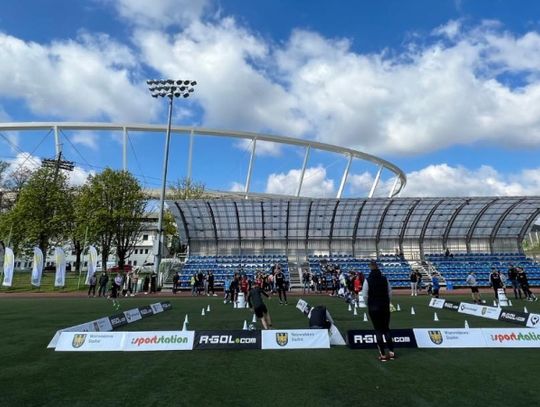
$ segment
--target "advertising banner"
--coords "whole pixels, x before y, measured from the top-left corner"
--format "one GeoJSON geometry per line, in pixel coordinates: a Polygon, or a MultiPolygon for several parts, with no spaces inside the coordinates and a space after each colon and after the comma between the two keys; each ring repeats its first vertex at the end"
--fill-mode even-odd
{"type": "Polygon", "coordinates": [[[55,247],[55,259],[56,269],[55,280],[54,287],[65,287],[66,260],[64,250],[59,247],[55,247]]]}
{"type": "Polygon", "coordinates": [[[519,325],[524,326],[526,326],[529,315],[525,313],[516,311],[504,311],[504,310],[500,313],[499,320],[519,325]]]}
{"type": "Polygon", "coordinates": [[[42,274],[43,268],[43,254],[40,248],[34,246],[33,253],[33,264],[31,276],[31,285],[36,287],[40,287],[41,283],[42,274]]]}
{"type": "Polygon", "coordinates": [[[413,329],[418,348],[482,348],[486,346],[482,330],[478,328],[474,329],[455,329],[451,328],[445,329],[441,328],[421,329],[413,329]]]}
{"type": "MultiPolygon", "coordinates": [[[[349,348],[354,349],[369,349],[376,348],[376,338],[374,330],[351,330],[347,332],[347,340],[349,348]]],[[[392,329],[391,334],[395,348],[416,348],[417,345],[414,333],[412,329],[392,329]]]]}
{"type": "Polygon", "coordinates": [[[152,309],[154,314],[160,313],[164,311],[161,303],[155,303],[150,305],[152,309]]]}
{"type": "Polygon", "coordinates": [[[154,313],[151,307],[149,306],[144,306],[138,308],[142,318],[145,318],[154,315],[154,313]]]}
{"type": "Polygon", "coordinates": [[[527,320],[526,325],[528,327],[533,328],[540,329],[540,314],[530,313],[527,320]]]}
{"type": "Polygon", "coordinates": [[[442,309],[445,302],[445,300],[444,299],[436,298],[432,298],[430,301],[429,306],[435,308],[442,309]]]}
{"type": "Polygon", "coordinates": [[[448,301],[445,301],[443,305],[443,309],[454,311],[458,311],[459,309],[460,303],[448,301]]]}
{"type": "Polygon", "coordinates": [[[76,351],[80,352],[89,351],[121,351],[124,340],[125,332],[110,332],[106,333],[102,332],[62,332],[60,336],[55,351],[76,351]]]}
{"type": "Polygon", "coordinates": [[[136,309],[132,309],[124,311],[123,313],[126,318],[127,322],[130,323],[140,320],[142,317],[138,308],[134,308],[136,309]]]}
{"type": "Polygon", "coordinates": [[[2,285],[7,287],[11,287],[12,285],[14,269],[14,254],[11,248],[7,247],[6,246],[4,254],[4,263],[3,267],[4,277],[2,285]]]}
{"type": "Polygon", "coordinates": [[[327,329],[302,329],[298,330],[268,330],[262,331],[262,349],[326,349],[330,348],[330,340],[327,329]]]}
{"type": "Polygon", "coordinates": [[[501,308],[492,307],[481,305],[465,303],[461,302],[459,307],[458,312],[475,316],[491,319],[498,320],[501,312],[501,308]]]}
{"type": "Polygon", "coordinates": [[[122,314],[117,314],[109,317],[111,325],[112,325],[113,329],[115,329],[121,326],[128,324],[128,322],[126,317],[123,312],[122,314]]]}
{"type": "Polygon", "coordinates": [[[243,349],[261,349],[261,331],[235,330],[224,330],[218,331],[213,330],[209,331],[196,331],[195,336],[193,349],[199,350],[216,349],[232,349],[236,350],[243,349]]]}
{"type": "Polygon", "coordinates": [[[162,308],[164,311],[168,311],[168,310],[172,309],[172,303],[171,305],[170,301],[163,301],[165,302],[161,302],[162,308]]]}
{"type": "MultiPolygon", "coordinates": [[[[330,344],[335,345],[342,346],[346,344],[344,339],[341,333],[335,324],[331,315],[327,309],[326,314],[327,319],[331,322],[331,326],[329,330],[330,344]]],[[[309,318],[311,317],[310,313],[313,307],[308,304],[305,300],[299,298],[298,304],[297,302],[296,308],[309,318]]]]}
{"type": "Polygon", "coordinates": [[[193,348],[195,331],[168,331],[150,332],[144,331],[142,332],[126,332],[125,340],[123,350],[128,351],[161,351],[192,350],[193,348]]]}
{"type": "MultiPolygon", "coordinates": [[[[85,285],[89,285],[90,281],[90,277],[95,273],[97,272],[97,266],[98,256],[96,248],[92,246],[88,246],[88,268],[86,277],[85,281],[85,285]]],[[[102,271],[105,271],[106,267],[106,265],[102,265],[102,271]]]]}
{"type": "Polygon", "coordinates": [[[502,348],[540,348],[540,334],[535,329],[517,328],[484,328],[482,330],[487,347],[502,348]]]}

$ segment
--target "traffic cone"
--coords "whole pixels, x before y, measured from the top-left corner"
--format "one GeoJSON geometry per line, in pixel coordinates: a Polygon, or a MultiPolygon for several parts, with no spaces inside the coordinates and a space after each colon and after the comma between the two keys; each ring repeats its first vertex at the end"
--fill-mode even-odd
{"type": "Polygon", "coordinates": [[[204,316],[205,316],[205,310],[203,307],[202,310],[201,315],[204,316]]]}
{"type": "Polygon", "coordinates": [[[415,315],[415,312],[414,307],[411,307],[411,315],[415,315]]]}
{"type": "Polygon", "coordinates": [[[526,306],[524,306],[524,311],[522,312],[526,313],[530,313],[529,312],[526,306]]]}
{"type": "Polygon", "coordinates": [[[512,301],[510,300],[508,300],[508,304],[509,306],[513,306],[512,301]]]}
{"type": "Polygon", "coordinates": [[[434,319],[432,319],[436,322],[440,321],[439,320],[439,319],[436,312],[434,314],[434,319]]]}
{"type": "Polygon", "coordinates": [[[257,321],[256,315],[254,314],[253,313],[252,322],[252,323],[256,323],[257,321]]]}
{"type": "Polygon", "coordinates": [[[210,312],[211,308],[210,310],[210,305],[208,305],[206,311],[209,312],[210,312]]]}
{"type": "Polygon", "coordinates": [[[496,300],[493,300],[493,306],[496,307],[497,307],[497,304],[496,300]]]}
{"type": "Polygon", "coordinates": [[[187,327],[188,324],[184,321],[182,329],[182,331],[186,331],[188,330],[187,327]]]}
{"type": "Polygon", "coordinates": [[[248,330],[247,322],[248,321],[244,320],[243,328],[241,329],[245,330],[248,330]]]}
{"type": "Polygon", "coordinates": [[[187,324],[189,323],[188,317],[187,313],[185,316],[184,323],[187,324]]]}
{"type": "Polygon", "coordinates": [[[348,310],[349,312],[353,310],[352,309],[350,302],[348,305],[348,310]]]}
{"type": "Polygon", "coordinates": [[[248,309],[249,308],[249,304],[246,300],[245,304],[245,308],[248,309]]]}
{"type": "Polygon", "coordinates": [[[400,305],[398,303],[397,305],[397,310],[398,312],[401,311],[400,305]]]}
{"type": "Polygon", "coordinates": [[[368,318],[366,313],[364,313],[363,322],[368,322],[368,318]]]}
{"type": "Polygon", "coordinates": [[[469,325],[467,320],[465,320],[464,324],[464,328],[467,329],[469,329],[469,325]]]}
{"type": "Polygon", "coordinates": [[[354,317],[355,316],[359,315],[357,313],[357,309],[355,306],[353,313],[354,317]]]}

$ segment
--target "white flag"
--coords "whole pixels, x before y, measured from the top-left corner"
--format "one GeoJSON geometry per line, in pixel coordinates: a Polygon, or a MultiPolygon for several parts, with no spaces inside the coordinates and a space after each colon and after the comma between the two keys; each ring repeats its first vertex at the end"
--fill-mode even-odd
{"type": "Polygon", "coordinates": [[[98,257],[97,251],[94,246],[89,246],[88,251],[88,267],[87,274],[85,282],[86,286],[90,284],[90,277],[95,273],[96,273],[98,257]]]}
{"type": "Polygon", "coordinates": [[[3,271],[4,271],[4,279],[2,285],[7,287],[11,287],[13,278],[14,266],[14,254],[11,248],[5,247],[3,271]]]}
{"type": "Polygon", "coordinates": [[[54,287],[64,287],[65,283],[66,263],[65,254],[62,248],[56,246],[55,251],[55,257],[56,269],[55,280],[54,287]]]}
{"type": "Polygon", "coordinates": [[[43,254],[40,248],[34,247],[33,265],[31,279],[31,284],[36,287],[40,287],[43,268],[43,254]]]}

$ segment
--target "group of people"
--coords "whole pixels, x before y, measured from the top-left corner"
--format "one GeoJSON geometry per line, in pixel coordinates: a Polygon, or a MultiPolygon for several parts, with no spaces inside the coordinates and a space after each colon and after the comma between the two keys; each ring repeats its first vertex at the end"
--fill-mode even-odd
{"type": "MultiPolygon", "coordinates": [[[[208,296],[218,296],[215,292],[215,277],[212,271],[208,271],[205,275],[202,271],[197,272],[199,273],[194,273],[191,277],[190,281],[191,291],[192,296],[199,296],[204,294],[208,296]]],[[[179,291],[181,286],[180,277],[178,271],[173,278],[173,294],[175,294],[179,291]]]]}

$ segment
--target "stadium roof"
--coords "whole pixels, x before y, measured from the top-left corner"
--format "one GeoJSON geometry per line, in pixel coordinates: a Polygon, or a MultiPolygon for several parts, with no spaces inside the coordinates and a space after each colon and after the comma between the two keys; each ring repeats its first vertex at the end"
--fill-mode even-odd
{"type": "Polygon", "coordinates": [[[373,240],[378,245],[382,240],[399,242],[400,247],[404,240],[409,239],[420,241],[431,240],[441,241],[444,248],[449,240],[465,241],[468,248],[472,240],[489,240],[491,246],[496,239],[512,239],[520,242],[540,213],[540,197],[462,197],[458,198],[382,198],[360,199],[224,199],[168,201],[169,206],[175,216],[183,243],[189,244],[195,241],[288,240],[346,240],[350,241],[373,240]]]}

